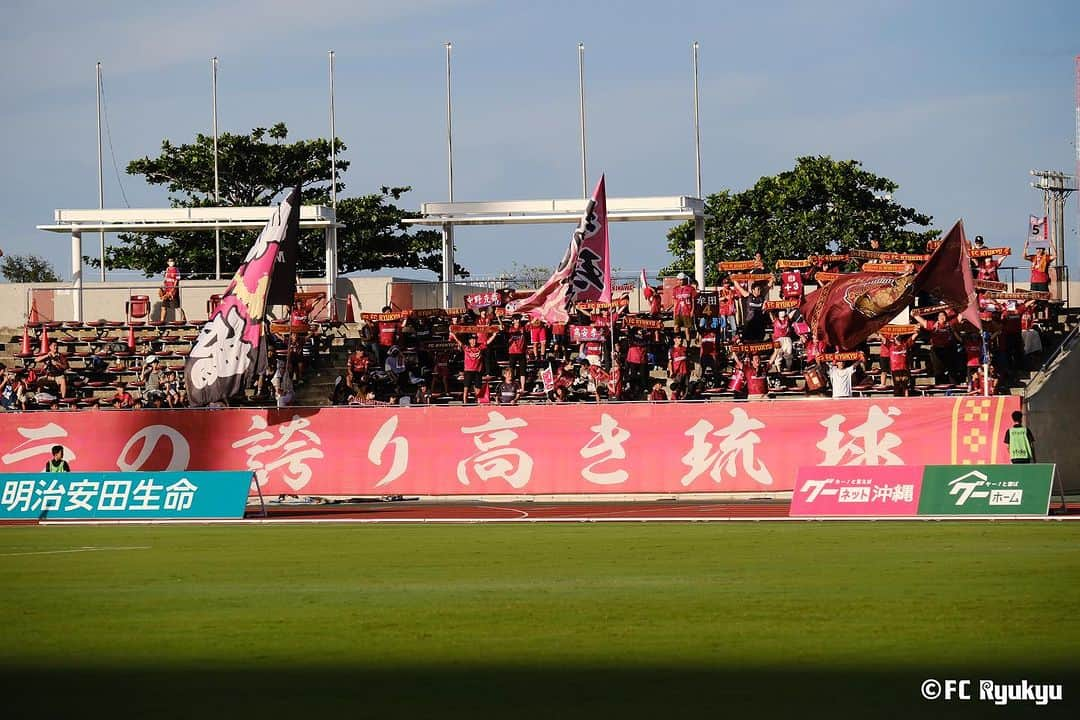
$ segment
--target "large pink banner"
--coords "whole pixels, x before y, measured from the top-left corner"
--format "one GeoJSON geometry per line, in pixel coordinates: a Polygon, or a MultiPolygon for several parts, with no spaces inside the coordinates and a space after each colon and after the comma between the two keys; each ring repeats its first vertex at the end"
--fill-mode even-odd
{"type": "Polygon", "coordinates": [[[265,493],[297,493],[334,496],[389,495],[772,492],[793,490],[799,466],[972,464],[1004,462],[1001,438],[1020,399],[962,397],[644,404],[584,404],[549,406],[471,406],[467,407],[242,409],[154,411],[107,410],[0,414],[0,469],[7,472],[40,471],[53,444],[63,444],[76,471],[254,470],[265,493]]]}

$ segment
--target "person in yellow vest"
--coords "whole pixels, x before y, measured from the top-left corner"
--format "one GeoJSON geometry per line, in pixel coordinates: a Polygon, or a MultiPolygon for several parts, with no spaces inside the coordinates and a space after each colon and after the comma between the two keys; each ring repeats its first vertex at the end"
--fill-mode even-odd
{"type": "Polygon", "coordinates": [[[1011,416],[1014,424],[1007,432],[1002,441],[1008,446],[1011,463],[1016,464],[1026,464],[1035,462],[1034,447],[1034,438],[1032,434],[1023,424],[1023,413],[1019,411],[1014,411],[1011,416]]]}
{"type": "Polygon", "coordinates": [[[63,472],[70,472],[70,467],[67,461],[63,459],[64,451],[62,445],[55,445],[51,448],[52,454],[51,459],[46,462],[44,472],[58,473],[63,472]]]}

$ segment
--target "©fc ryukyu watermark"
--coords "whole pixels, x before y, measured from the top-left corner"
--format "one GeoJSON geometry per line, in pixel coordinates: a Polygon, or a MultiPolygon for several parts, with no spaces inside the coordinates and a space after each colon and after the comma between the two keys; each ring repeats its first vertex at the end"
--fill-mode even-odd
{"type": "Polygon", "coordinates": [[[1027,680],[1011,683],[1005,683],[991,680],[951,679],[927,679],[920,685],[920,691],[923,698],[929,701],[975,701],[990,702],[1001,707],[1013,703],[1029,703],[1039,706],[1045,706],[1053,702],[1061,701],[1063,697],[1062,684],[1033,683],[1027,680]]]}

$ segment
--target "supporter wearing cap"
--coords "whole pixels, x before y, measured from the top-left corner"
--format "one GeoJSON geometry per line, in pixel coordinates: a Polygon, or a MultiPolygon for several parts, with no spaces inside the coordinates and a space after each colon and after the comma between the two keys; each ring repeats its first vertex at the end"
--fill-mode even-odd
{"type": "Polygon", "coordinates": [[[164,393],[162,389],[163,377],[163,372],[159,358],[155,355],[150,355],[146,357],[143,369],[141,374],[144,385],[144,390],[143,395],[149,399],[164,398],[164,393]]]}

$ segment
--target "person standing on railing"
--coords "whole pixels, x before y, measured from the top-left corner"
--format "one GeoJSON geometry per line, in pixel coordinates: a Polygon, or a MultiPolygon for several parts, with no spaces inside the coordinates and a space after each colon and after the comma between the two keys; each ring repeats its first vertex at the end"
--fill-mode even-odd
{"type": "Polygon", "coordinates": [[[179,272],[174,258],[168,258],[163,283],[159,291],[161,303],[160,321],[165,322],[167,310],[171,308],[175,310],[181,321],[186,322],[186,315],[182,309],[180,295],[180,279],[179,272]]]}

